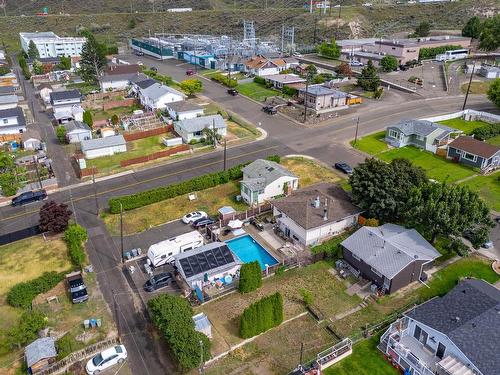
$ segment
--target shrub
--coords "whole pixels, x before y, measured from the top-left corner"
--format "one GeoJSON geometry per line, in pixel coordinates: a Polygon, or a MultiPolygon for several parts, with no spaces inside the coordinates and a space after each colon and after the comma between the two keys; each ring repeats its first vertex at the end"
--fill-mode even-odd
{"type": "Polygon", "coordinates": [[[378,227],[379,225],[379,220],[375,218],[367,218],[364,225],[366,226],[373,227],[378,227]]]}
{"type": "Polygon", "coordinates": [[[281,160],[280,156],[278,155],[271,155],[266,158],[267,160],[275,162],[279,164],[281,160]]]}
{"type": "Polygon", "coordinates": [[[319,245],[312,247],[311,250],[312,254],[319,254],[323,253],[326,256],[330,258],[337,259],[342,256],[342,249],[340,243],[350,235],[350,232],[346,232],[330,239],[319,245]]]}
{"type": "Polygon", "coordinates": [[[297,93],[297,89],[290,87],[286,85],[284,85],[282,89],[283,94],[290,96],[295,96],[297,93]]]}
{"type": "Polygon", "coordinates": [[[206,361],[210,356],[210,342],[207,336],[195,330],[195,326],[192,319],[193,311],[187,300],[181,297],[172,295],[164,294],[147,301],[151,317],[153,323],[158,329],[164,339],[169,346],[174,356],[183,370],[189,370],[197,367],[200,363],[200,339],[203,343],[203,357],[206,361]]]}
{"type": "Polygon", "coordinates": [[[310,306],[313,304],[314,298],[312,294],[309,290],[303,289],[301,289],[300,292],[301,295],[304,303],[306,306],[310,306]]]}
{"type": "MultiPolygon", "coordinates": [[[[110,212],[115,214],[120,212],[120,203],[125,211],[141,207],[195,191],[199,191],[242,178],[241,168],[247,164],[241,164],[225,171],[216,172],[196,177],[179,183],[153,189],[133,194],[110,199],[108,202],[110,212]]],[[[279,162],[279,156],[271,156],[268,160],[279,162]]]]}
{"type": "Polygon", "coordinates": [[[245,338],[249,338],[266,331],[281,324],[283,320],[283,300],[281,294],[278,292],[274,294],[263,298],[247,307],[240,317],[240,337],[245,338]]]}
{"type": "Polygon", "coordinates": [[[469,249],[460,239],[454,238],[450,241],[450,243],[448,249],[448,250],[457,254],[460,256],[467,256],[469,253],[469,249]]]}
{"type": "Polygon", "coordinates": [[[87,240],[88,236],[86,230],[78,224],[71,224],[68,228],[64,233],[64,239],[67,244],[69,256],[72,263],[75,267],[82,268],[86,260],[86,255],[84,249],[83,243],[87,240]]]}
{"type": "Polygon", "coordinates": [[[50,272],[46,272],[37,278],[26,282],[22,282],[15,285],[10,289],[7,295],[7,303],[12,306],[26,309],[31,307],[33,299],[38,295],[46,292],[55,287],[59,282],[63,280],[65,273],[59,273],[52,271],[50,272]]]}
{"type": "Polygon", "coordinates": [[[488,124],[474,129],[472,133],[475,137],[476,138],[483,141],[490,138],[500,135],[500,128],[499,124],[488,124]]]}
{"type": "Polygon", "coordinates": [[[43,313],[39,311],[33,311],[29,310],[22,313],[17,326],[11,328],[7,333],[7,339],[10,346],[15,346],[20,347],[25,345],[34,340],[38,337],[38,333],[41,329],[45,328],[47,324],[47,320],[43,313]]]}
{"type": "Polygon", "coordinates": [[[264,85],[266,84],[266,80],[263,77],[257,76],[256,77],[255,76],[253,80],[254,82],[255,83],[264,85]]]}
{"type": "Polygon", "coordinates": [[[211,76],[211,79],[220,83],[230,88],[232,88],[236,87],[238,83],[237,79],[231,78],[230,78],[227,76],[220,73],[218,73],[211,76]]]}
{"type": "Polygon", "coordinates": [[[436,57],[436,55],[445,53],[447,51],[452,50],[461,49],[464,47],[457,45],[447,45],[443,46],[437,47],[422,48],[420,49],[419,54],[419,60],[421,60],[432,59],[436,57]]]}
{"type": "Polygon", "coordinates": [[[254,262],[247,263],[242,266],[240,270],[239,291],[242,293],[247,293],[256,290],[262,286],[262,272],[258,261],[252,261],[254,262]]]}

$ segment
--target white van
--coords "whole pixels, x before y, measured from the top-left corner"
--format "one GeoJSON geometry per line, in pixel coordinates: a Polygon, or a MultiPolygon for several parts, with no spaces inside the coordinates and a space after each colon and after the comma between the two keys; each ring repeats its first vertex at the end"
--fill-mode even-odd
{"type": "Polygon", "coordinates": [[[148,259],[148,263],[155,267],[157,267],[173,261],[175,255],[179,254],[188,250],[194,249],[204,245],[203,236],[197,231],[192,231],[157,243],[150,246],[147,253],[148,259]]]}

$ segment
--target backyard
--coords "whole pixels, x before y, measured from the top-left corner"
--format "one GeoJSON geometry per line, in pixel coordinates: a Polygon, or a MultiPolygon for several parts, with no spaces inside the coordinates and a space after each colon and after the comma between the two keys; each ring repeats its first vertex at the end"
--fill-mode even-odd
{"type": "Polygon", "coordinates": [[[254,82],[250,82],[237,85],[236,90],[241,94],[249,97],[254,100],[262,102],[267,98],[279,95],[279,92],[271,89],[266,88],[265,86],[254,82]]]}
{"type": "Polygon", "coordinates": [[[467,121],[461,118],[453,118],[455,119],[446,120],[438,122],[440,123],[451,128],[452,128],[463,131],[465,134],[469,135],[473,132],[472,131],[479,127],[484,127],[482,126],[488,125],[488,123],[481,121],[467,121]]]}
{"type": "Polygon", "coordinates": [[[286,158],[282,158],[280,164],[299,177],[299,186],[304,187],[321,182],[337,183],[343,179],[331,169],[316,162],[305,158],[297,157],[288,157],[286,158]]]}
{"type": "Polygon", "coordinates": [[[106,110],[98,109],[91,109],[92,116],[94,121],[110,119],[113,115],[117,115],[119,118],[123,116],[132,114],[133,111],[142,109],[141,105],[135,104],[130,106],[118,107],[106,110]]]}

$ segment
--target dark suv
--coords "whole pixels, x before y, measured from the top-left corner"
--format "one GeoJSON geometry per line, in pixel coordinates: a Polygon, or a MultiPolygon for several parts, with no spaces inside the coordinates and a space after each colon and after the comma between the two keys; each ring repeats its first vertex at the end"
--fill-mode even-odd
{"type": "Polygon", "coordinates": [[[265,105],[267,106],[262,107],[262,110],[266,113],[272,115],[276,114],[277,113],[277,109],[274,107],[269,105],[265,105]]]}
{"type": "Polygon", "coordinates": [[[31,191],[25,192],[16,197],[12,199],[12,203],[11,201],[12,206],[19,206],[37,201],[39,201],[43,200],[47,198],[47,194],[45,190],[39,190],[37,191],[31,191]]]}
{"type": "Polygon", "coordinates": [[[144,286],[144,290],[148,292],[152,292],[159,289],[167,286],[173,281],[173,277],[172,273],[168,272],[158,274],[154,276],[146,282],[144,286]]]}
{"type": "Polygon", "coordinates": [[[227,92],[229,95],[236,96],[238,95],[238,91],[234,89],[228,89],[227,92]]]}

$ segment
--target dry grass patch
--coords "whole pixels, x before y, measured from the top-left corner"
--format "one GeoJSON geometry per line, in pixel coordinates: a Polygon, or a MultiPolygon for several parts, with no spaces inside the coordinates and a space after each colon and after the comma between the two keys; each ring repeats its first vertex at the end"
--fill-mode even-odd
{"type": "Polygon", "coordinates": [[[299,186],[304,187],[321,182],[328,182],[335,183],[339,182],[342,178],[334,172],[334,170],[316,162],[305,158],[297,157],[281,158],[281,164],[299,177],[299,186]]]}
{"type": "MultiPolygon", "coordinates": [[[[146,206],[133,210],[125,212],[123,221],[124,225],[124,234],[128,235],[140,232],[169,221],[178,219],[190,211],[200,210],[206,211],[210,215],[216,215],[219,208],[226,205],[230,205],[238,211],[244,210],[247,208],[246,204],[235,201],[234,197],[240,193],[239,182],[230,182],[212,188],[197,192],[197,199],[193,201],[189,200],[187,195],[183,195],[146,206]]],[[[119,234],[119,215],[104,214],[103,219],[109,231],[113,234],[119,234]]]]}
{"type": "Polygon", "coordinates": [[[247,306],[259,299],[279,291],[284,297],[284,320],[291,318],[306,310],[299,290],[304,289],[309,290],[314,298],[313,305],[327,317],[331,317],[341,312],[351,309],[362,301],[356,296],[350,296],[345,293],[345,286],[328,272],[330,265],[324,262],[320,262],[303,268],[297,268],[289,271],[280,276],[274,276],[265,280],[262,287],[254,292],[247,294],[234,293],[204,305],[196,309],[198,312],[204,311],[212,322],[213,327],[218,333],[214,340],[214,355],[216,348],[227,348],[242,341],[238,335],[240,315],[247,306]]]}

